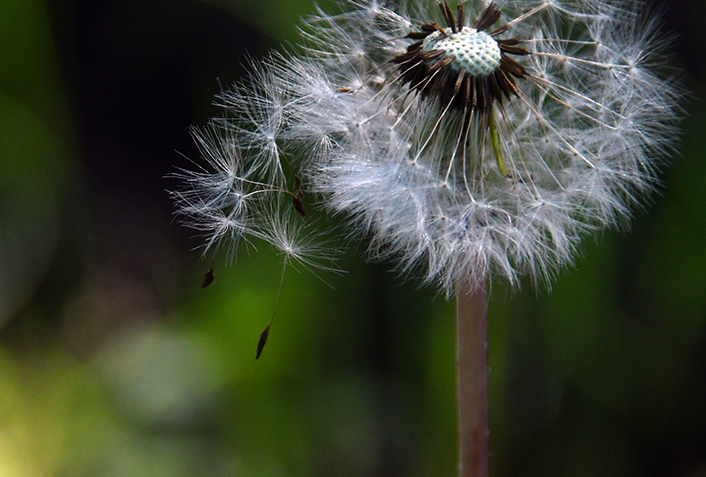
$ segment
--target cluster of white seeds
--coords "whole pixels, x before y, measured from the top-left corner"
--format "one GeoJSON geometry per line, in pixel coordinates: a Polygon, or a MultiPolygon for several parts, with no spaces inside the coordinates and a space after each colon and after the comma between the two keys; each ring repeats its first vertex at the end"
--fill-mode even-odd
{"type": "MultiPolygon", "coordinates": [[[[477,287],[488,278],[501,277],[516,285],[521,274],[543,283],[574,259],[579,241],[589,232],[626,223],[632,209],[654,187],[659,166],[666,159],[677,134],[679,83],[667,70],[661,52],[667,42],[636,0],[497,0],[500,17],[488,33],[506,24],[507,29],[495,36],[472,28],[473,22],[488,6],[485,0],[467,1],[465,19],[459,31],[432,32],[424,41],[424,53],[440,50],[457,72],[462,70],[475,78],[493,74],[503,62],[497,39],[515,39],[528,54],[514,58],[526,72],[516,76],[517,93],[478,115],[452,103],[460,88],[452,84],[442,92],[400,82],[400,67],[390,62],[416,41],[407,35],[432,22],[447,26],[435,0],[412,0],[396,7],[381,0],[342,0],[342,13],[331,15],[322,12],[305,20],[301,50],[287,54],[274,54],[254,68],[248,80],[220,97],[226,114],[195,134],[209,169],[179,174],[186,186],[173,194],[185,222],[203,232],[212,251],[225,242],[231,248],[251,237],[267,240],[290,257],[312,265],[327,252],[310,236],[312,218],[324,211],[348,217],[346,237],[368,239],[371,258],[392,258],[401,273],[437,283],[449,294],[459,285],[477,287]]],[[[437,74],[430,62],[429,75],[437,74]]]]}

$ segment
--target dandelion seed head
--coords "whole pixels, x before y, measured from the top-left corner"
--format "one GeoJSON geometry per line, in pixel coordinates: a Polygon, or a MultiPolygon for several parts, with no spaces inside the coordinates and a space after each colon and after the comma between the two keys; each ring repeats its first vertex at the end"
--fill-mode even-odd
{"type": "Polygon", "coordinates": [[[430,0],[413,0],[400,6],[381,0],[341,0],[341,12],[334,15],[321,11],[303,21],[301,50],[274,54],[253,67],[248,80],[221,96],[225,116],[214,120],[214,132],[196,137],[211,169],[179,175],[188,186],[174,195],[180,213],[216,241],[236,233],[263,238],[292,258],[315,256],[321,251],[290,228],[308,232],[309,217],[292,216],[293,204],[316,204],[320,210],[347,217],[345,234],[351,239],[366,237],[371,259],[390,259],[404,276],[418,276],[452,294],[458,286],[479,286],[489,277],[517,285],[523,275],[538,284],[549,284],[558,271],[572,263],[582,238],[601,229],[625,227],[640,204],[658,187],[658,172],[672,152],[678,131],[681,85],[662,51],[670,42],[641,2],[634,0],[472,0],[455,6],[430,0]],[[234,221],[240,227],[218,225],[221,216],[234,221]]]}

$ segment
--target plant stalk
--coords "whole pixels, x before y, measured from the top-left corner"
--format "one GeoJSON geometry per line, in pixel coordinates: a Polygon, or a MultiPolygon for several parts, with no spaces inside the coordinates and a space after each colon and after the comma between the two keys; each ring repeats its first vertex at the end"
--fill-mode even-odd
{"type": "Polygon", "coordinates": [[[457,295],[457,356],[458,402],[460,456],[460,477],[489,477],[489,425],[488,402],[488,310],[487,287],[485,283],[475,291],[461,289],[457,295]]]}

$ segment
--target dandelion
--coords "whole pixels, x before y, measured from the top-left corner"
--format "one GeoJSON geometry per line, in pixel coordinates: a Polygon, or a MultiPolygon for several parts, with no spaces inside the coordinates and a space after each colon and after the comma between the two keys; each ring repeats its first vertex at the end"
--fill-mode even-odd
{"type": "MultiPolygon", "coordinates": [[[[274,54],[254,68],[247,82],[220,96],[226,114],[212,123],[210,133],[195,133],[211,172],[183,173],[187,190],[174,193],[180,212],[192,226],[208,234],[207,247],[248,236],[281,237],[281,230],[304,227],[308,218],[292,216],[291,208],[305,216],[304,199],[314,197],[320,208],[348,218],[347,237],[368,237],[370,258],[392,260],[403,276],[417,276],[458,297],[460,414],[462,434],[488,417],[464,415],[464,407],[483,408],[481,401],[465,401],[468,390],[485,386],[485,292],[487,280],[502,279],[516,286],[523,275],[538,284],[548,284],[557,272],[573,262],[580,239],[591,232],[626,225],[634,208],[656,187],[658,169],[668,156],[677,133],[679,82],[670,74],[662,51],[670,41],[657,33],[657,25],[638,0],[524,0],[470,1],[452,6],[430,0],[415,0],[398,6],[377,0],[347,0],[338,14],[319,13],[303,21],[301,50],[296,53],[274,54]],[[480,362],[480,375],[463,367],[465,361],[480,362]],[[468,348],[481,352],[473,357],[464,354],[468,348]]],[[[483,476],[481,457],[462,457],[462,470],[483,476]]],[[[288,240],[269,240],[277,247],[299,250],[288,240]]],[[[474,447],[487,455],[487,439],[474,447]]]]}

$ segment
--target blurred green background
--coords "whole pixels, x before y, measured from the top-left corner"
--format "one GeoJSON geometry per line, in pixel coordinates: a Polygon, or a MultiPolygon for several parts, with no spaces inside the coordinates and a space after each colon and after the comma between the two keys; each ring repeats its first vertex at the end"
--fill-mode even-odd
{"type": "MultiPolygon", "coordinates": [[[[235,265],[216,262],[216,282],[206,290],[199,287],[209,263],[201,261],[191,232],[173,223],[167,190],[177,185],[163,176],[199,157],[187,129],[219,114],[212,96],[243,76],[247,62],[295,38],[298,16],[314,11],[312,0],[0,0],[0,476],[454,476],[456,464],[454,308],[433,290],[421,290],[352,253],[340,264],[349,273],[324,277],[331,287],[304,271],[288,271],[275,324],[262,359],[254,361],[255,347],[276,302],[282,259],[265,247],[238,255],[235,265]]],[[[607,233],[585,243],[582,258],[556,281],[552,294],[526,286],[519,294],[494,285],[490,310],[492,467],[493,476],[706,476],[706,201],[703,196],[706,167],[704,52],[701,0],[671,3],[664,12],[665,28],[680,35],[674,50],[691,92],[679,155],[664,172],[664,192],[635,220],[630,233],[607,233]]]]}

